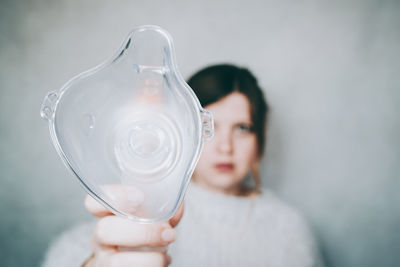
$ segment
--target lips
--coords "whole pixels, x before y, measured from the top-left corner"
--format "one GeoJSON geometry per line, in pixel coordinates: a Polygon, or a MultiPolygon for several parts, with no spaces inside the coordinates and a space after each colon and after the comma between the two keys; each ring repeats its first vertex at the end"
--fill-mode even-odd
{"type": "Polygon", "coordinates": [[[232,172],[234,169],[234,165],[231,163],[219,163],[215,165],[215,168],[220,172],[232,172]]]}

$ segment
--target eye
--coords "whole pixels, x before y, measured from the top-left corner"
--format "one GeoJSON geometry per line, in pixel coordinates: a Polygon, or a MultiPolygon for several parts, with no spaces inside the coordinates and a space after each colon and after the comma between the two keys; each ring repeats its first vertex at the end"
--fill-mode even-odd
{"type": "Polygon", "coordinates": [[[254,131],[254,129],[252,125],[253,124],[245,123],[241,123],[235,126],[236,130],[242,133],[250,133],[254,131]]]}

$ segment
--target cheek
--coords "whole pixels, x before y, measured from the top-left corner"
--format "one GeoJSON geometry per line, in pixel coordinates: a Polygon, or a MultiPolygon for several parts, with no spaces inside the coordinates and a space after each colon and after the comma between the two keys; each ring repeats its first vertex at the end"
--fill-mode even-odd
{"type": "Polygon", "coordinates": [[[237,157],[237,159],[244,163],[247,165],[251,164],[253,162],[257,159],[257,144],[256,137],[254,136],[249,136],[249,137],[239,140],[236,145],[235,148],[238,153],[236,153],[237,157]]]}
{"type": "Polygon", "coordinates": [[[199,169],[199,170],[204,169],[208,169],[206,168],[210,165],[214,154],[211,145],[208,143],[207,142],[204,146],[198,162],[196,166],[196,170],[199,169]]]}
{"type": "Polygon", "coordinates": [[[204,161],[209,158],[210,158],[215,154],[214,151],[212,144],[209,142],[207,143],[205,143],[202,150],[200,157],[200,160],[204,161]]]}

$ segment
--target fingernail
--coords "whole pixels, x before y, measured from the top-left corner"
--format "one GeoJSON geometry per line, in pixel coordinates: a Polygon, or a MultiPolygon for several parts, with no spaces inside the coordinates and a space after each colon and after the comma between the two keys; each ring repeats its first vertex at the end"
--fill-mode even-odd
{"type": "Polygon", "coordinates": [[[162,234],[161,235],[162,239],[167,242],[170,242],[175,240],[176,234],[174,229],[166,228],[168,229],[163,230],[162,234]]]}

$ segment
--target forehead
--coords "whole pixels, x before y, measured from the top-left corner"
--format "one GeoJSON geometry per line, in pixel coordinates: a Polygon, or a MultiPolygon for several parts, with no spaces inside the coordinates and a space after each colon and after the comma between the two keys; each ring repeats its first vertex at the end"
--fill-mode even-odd
{"type": "Polygon", "coordinates": [[[214,119],[217,121],[223,120],[236,121],[251,121],[250,110],[250,104],[248,98],[243,94],[238,92],[234,92],[216,102],[206,106],[205,108],[213,113],[214,119]]]}

